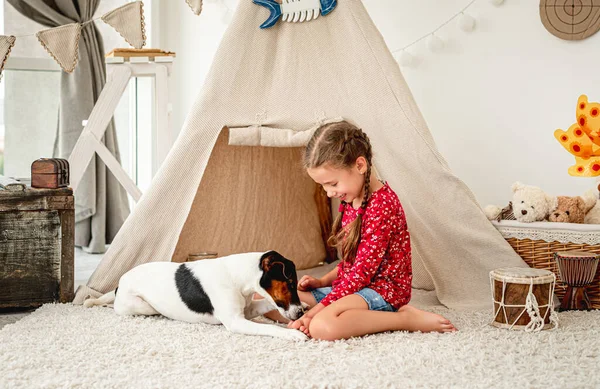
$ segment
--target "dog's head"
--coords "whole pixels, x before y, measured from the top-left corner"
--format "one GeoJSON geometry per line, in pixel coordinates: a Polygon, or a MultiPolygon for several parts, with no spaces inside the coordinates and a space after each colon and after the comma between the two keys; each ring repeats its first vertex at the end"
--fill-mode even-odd
{"type": "Polygon", "coordinates": [[[276,251],[269,251],[262,255],[259,262],[259,266],[263,273],[260,281],[260,285],[272,299],[280,313],[284,316],[292,320],[296,320],[303,315],[304,311],[297,292],[297,275],[295,265],[292,261],[284,257],[276,251]]]}

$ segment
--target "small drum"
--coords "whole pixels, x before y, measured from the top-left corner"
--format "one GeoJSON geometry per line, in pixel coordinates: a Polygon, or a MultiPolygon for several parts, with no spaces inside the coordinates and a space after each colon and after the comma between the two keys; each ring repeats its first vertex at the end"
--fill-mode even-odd
{"type": "Polygon", "coordinates": [[[494,302],[493,307],[494,318],[491,324],[496,327],[514,330],[539,331],[552,327],[556,328],[558,324],[558,319],[553,307],[553,300],[556,276],[551,271],[531,268],[501,268],[490,272],[491,289],[494,302]]]}
{"type": "Polygon", "coordinates": [[[589,298],[585,289],[587,285],[591,284],[595,276],[599,260],[599,255],[592,253],[577,251],[566,251],[564,252],[558,252],[554,253],[554,257],[557,263],[561,279],[568,286],[565,294],[561,302],[560,310],[588,310],[592,308],[589,298]]]}

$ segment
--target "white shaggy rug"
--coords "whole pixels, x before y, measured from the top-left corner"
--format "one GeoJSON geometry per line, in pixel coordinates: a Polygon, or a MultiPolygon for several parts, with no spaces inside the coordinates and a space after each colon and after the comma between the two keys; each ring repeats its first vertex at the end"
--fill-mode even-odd
{"type": "Polygon", "coordinates": [[[86,309],[80,306],[47,304],[19,321],[0,330],[0,388],[158,388],[205,387],[262,388],[267,387],[308,388],[327,387],[338,388],[453,387],[548,387],[567,388],[600,386],[600,334],[598,329],[600,311],[560,313],[560,329],[534,334],[502,330],[488,325],[492,312],[461,312],[436,309],[454,322],[461,330],[456,334],[387,333],[339,342],[310,341],[298,343],[263,337],[253,337],[229,333],[221,326],[193,325],[157,317],[119,317],[109,308],[86,309]]]}

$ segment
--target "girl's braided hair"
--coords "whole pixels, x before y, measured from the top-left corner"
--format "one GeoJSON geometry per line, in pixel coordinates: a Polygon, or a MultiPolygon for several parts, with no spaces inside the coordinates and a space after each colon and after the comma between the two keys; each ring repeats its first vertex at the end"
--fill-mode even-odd
{"type": "Polygon", "coordinates": [[[370,193],[370,184],[372,160],[372,148],[368,136],[359,128],[345,121],[341,121],[324,125],[317,129],[308,143],[303,157],[305,169],[316,168],[326,164],[334,168],[351,168],[359,157],[364,157],[367,162],[367,169],[365,174],[364,197],[357,218],[345,229],[341,229],[343,211],[339,213],[333,224],[332,233],[327,243],[338,250],[343,260],[353,262],[360,242],[360,234],[363,216],[370,193]]]}

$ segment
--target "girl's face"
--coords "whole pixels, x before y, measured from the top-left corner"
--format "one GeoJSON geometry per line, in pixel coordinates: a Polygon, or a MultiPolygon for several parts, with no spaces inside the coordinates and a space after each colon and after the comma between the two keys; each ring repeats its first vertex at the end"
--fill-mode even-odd
{"type": "Polygon", "coordinates": [[[321,185],[327,193],[327,196],[331,198],[337,198],[348,203],[352,203],[356,207],[361,204],[364,193],[364,184],[366,168],[366,161],[364,157],[359,157],[354,165],[349,168],[335,168],[327,164],[314,168],[307,169],[308,174],[316,183],[321,185]]]}

